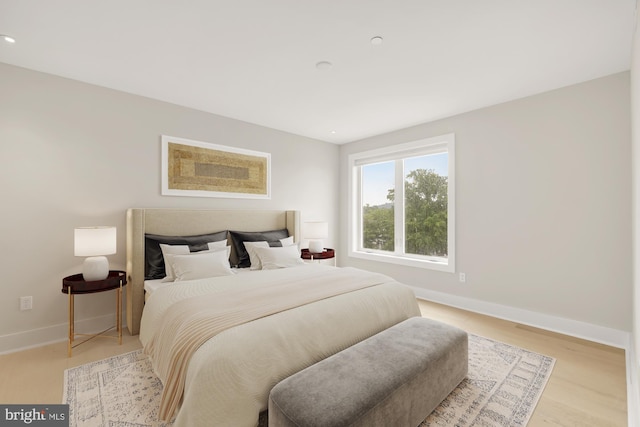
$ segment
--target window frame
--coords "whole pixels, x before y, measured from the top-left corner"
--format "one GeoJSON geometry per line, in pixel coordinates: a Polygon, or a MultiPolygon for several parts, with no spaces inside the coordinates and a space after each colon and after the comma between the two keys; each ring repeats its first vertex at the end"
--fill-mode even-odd
{"type": "Polygon", "coordinates": [[[451,133],[439,136],[427,138],[392,146],[350,154],[348,158],[349,176],[348,191],[349,202],[348,241],[348,256],[356,258],[455,273],[455,134],[451,133]],[[445,152],[448,156],[447,217],[447,245],[448,249],[447,258],[408,254],[404,253],[404,209],[398,209],[398,204],[404,205],[404,172],[398,173],[398,166],[406,158],[445,152]],[[362,187],[362,166],[369,164],[379,163],[386,161],[396,161],[395,185],[396,203],[394,207],[394,252],[384,251],[362,247],[363,220],[362,187]]]}

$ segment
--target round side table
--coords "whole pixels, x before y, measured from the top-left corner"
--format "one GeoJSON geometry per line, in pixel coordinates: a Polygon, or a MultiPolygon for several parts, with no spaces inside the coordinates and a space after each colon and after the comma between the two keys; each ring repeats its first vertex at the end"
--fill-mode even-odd
{"type": "Polygon", "coordinates": [[[314,262],[332,264],[330,265],[336,266],[335,255],[334,249],[328,248],[324,248],[323,252],[310,252],[309,249],[301,249],[301,258],[306,262],[314,262]]]}
{"type": "Polygon", "coordinates": [[[120,346],[122,343],[122,287],[126,285],[126,272],[118,270],[110,270],[107,279],[95,281],[85,281],[82,274],[77,274],[66,277],[62,280],[62,292],[69,295],[69,326],[68,357],[72,357],[72,348],[81,344],[95,337],[105,337],[118,339],[120,346]],[[74,295],[88,294],[107,291],[116,289],[116,324],[117,336],[105,334],[115,327],[113,327],[96,334],[83,334],[75,333],[74,320],[74,295]],[[85,336],[89,338],[74,345],[75,336],[85,336]]]}

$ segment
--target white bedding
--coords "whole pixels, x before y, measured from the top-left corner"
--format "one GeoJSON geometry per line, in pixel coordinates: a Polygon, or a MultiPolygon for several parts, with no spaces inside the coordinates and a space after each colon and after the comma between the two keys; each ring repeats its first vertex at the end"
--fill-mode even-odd
{"type": "Polygon", "coordinates": [[[153,279],[149,280],[145,280],[144,283],[145,299],[149,297],[154,291],[162,287],[172,284],[173,283],[169,283],[163,282],[163,279],[153,279]]]}
{"type": "MultiPolygon", "coordinates": [[[[174,282],[165,282],[164,279],[148,279],[144,281],[145,302],[149,297],[155,290],[166,286],[170,286],[174,284],[174,282]]],[[[251,270],[248,268],[235,268],[233,270],[234,274],[243,274],[253,272],[256,270],[251,270]]]]}
{"type": "MultiPolygon", "coordinates": [[[[415,297],[409,288],[383,276],[385,283],[333,297],[258,319],[226,330],[210,339],[194,353],[187,371],[184,395],[174,426],[217,426],[252,427],[257,425],[259,413],[267,409],[268,393],[277,382],[310,365],[358,342],[407,318],[420,315],[415,297]]],[[[314,278],[322,274],[347,274],[360,275],[373,274],[351,268],[339,269],[325,265],[309,264],[300,267],[259,272],[177,283],[157,289],[147,300],[142,319],[140,339],[144,346],[150,341],[156,327],[172,304],[190,297],[219,292],[235,288],[244,289],[261,286],[265,279],[314,278]]]]}

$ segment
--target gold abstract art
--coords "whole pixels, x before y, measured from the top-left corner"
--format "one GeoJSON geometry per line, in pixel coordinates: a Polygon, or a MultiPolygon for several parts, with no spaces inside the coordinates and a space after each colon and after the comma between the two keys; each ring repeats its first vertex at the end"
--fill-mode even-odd
{"type": "MultiPolygon", "coordinates": [[[[195,145],[179,143],[168,140],[165,146],[166,166],[166,189],[174,195],[176,191],[195,192],[211,192],[252,196],[269,196],[268,172],[269,162],[267,156],[259,155],[253,155],[240,152],[205,147],[200,144],[195,145]]],[[[214,148],[222,146],[210,145],[214,148]]]]}

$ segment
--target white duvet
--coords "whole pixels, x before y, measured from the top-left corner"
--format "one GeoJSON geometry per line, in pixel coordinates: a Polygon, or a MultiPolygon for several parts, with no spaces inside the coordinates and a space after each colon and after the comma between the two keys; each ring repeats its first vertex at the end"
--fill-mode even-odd
{"type": "MultiPolygon", "coordinates": [[[[252,427],[257,425],[260,412],[267,409],[269,391],[276,383],[298,371],[401,321],[420,314],[415,297],[409,288],[385,276],[378,275],[383,279],[381,284],[325,299],[255,320],[226,330],[211,338],[193,354],[187,371],[183,399],[174,422],[175,427],[219,426],[252,427]]],[[[352,268],[340,269],[324,265],[312,264],[293,268],[263,271],[179,283],[159,289],[147,300],[142,318],[140,336],[143,346],[149,342],[161,320],[174,303],[191,297],[220,292],[226,292],[230,289],[248,289],[276,279],[314,280],[320,275],[346,274],[361,277],[372,273],[352,268]]]]}

